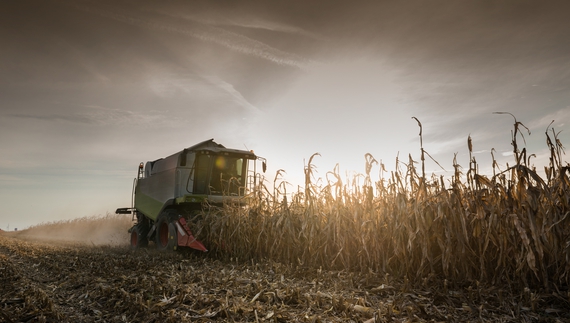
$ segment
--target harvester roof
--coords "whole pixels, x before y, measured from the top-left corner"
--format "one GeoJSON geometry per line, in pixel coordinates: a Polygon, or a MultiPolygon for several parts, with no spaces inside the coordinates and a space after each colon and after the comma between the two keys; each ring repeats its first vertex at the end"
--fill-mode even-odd
{"type": "Polygon", "coordinates": [[[191,151],[208,151],[217,154],[223,153],[224,154],[234,154],[244,158],[251,159],[257,159],[257,156],[253,152],[245,150],[229,149],[222,145],[215,142],[213,138],[208,140],[204,141],[164,158],[160,158],[156,160],[149,162],[154,172],[158,172],[165,168],[173,168],[172,163],[176,164],[179,156],[191,151]],[[155,164],[160,164],[162,165],[155,169],[155,164]]]}
{"type": "Polygon", "coordinates": [[[216,153],[225,152],[239,154],[244,155],[248,158],[253,159],[257,158],[253,152],[245,150],[229,149],[222,145],[215,142],[214,139],[209,139],[185,149],[186,151],[203,150],[207,150],[216,153]]]}

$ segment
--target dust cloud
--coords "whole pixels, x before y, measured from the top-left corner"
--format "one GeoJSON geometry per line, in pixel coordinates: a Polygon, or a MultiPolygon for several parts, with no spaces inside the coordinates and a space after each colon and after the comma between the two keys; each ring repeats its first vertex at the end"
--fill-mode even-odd
{"type": "Polygon", "coordinates": [[[8,233],[14,237],[27,240],[35,240],[61,244],[82,244],[98,246],[106,245],[107,246],[128,246],[130,240],[128,230],[133,224],[133,222],[130,215],[122,215],[109,214],[102,216],[95,216],[55,222],[43,223],[21,231],[8,233]]]}

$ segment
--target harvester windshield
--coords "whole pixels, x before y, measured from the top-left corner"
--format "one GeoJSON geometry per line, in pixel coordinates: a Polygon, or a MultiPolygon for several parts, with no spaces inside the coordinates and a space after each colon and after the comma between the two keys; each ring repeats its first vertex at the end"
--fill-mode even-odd
{"type": "Polygon", "coordinates": [[[247,158],[228,155],[218,155],[204,154],[197,157],[196,168],[195,185],[194,190],[195,194],[219,195],[232,196],[243,196],[245,192],[245,188],[248,162],[247,158]]]}

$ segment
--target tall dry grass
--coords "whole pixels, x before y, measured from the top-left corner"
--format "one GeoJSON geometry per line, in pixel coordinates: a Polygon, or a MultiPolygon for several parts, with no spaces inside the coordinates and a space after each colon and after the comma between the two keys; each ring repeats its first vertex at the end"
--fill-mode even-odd
{"type": "Polygon", "coordinates": [[[470,162],[466,172],[454,161],[455,172],[450,179],[425,175],[425,156],[432,157],[423,149],[421,123],[416,119],[420,128],[421,158],[419,172],[411,156],[406,160],[397,160],[397,169],[389,173],[369,154],[365,154],[366,172],[344,182],[338,171],[338,165],[320,181],[314,181],[313,154],[305,168],[305,187],[288,195],[279,170],[274,180],[274,189],[270,190],[262,182],[250,196],[249,208],[242,208],[228,205],[223,209],[211,209],[203,214],[199,236],[208,242],[211,251],[222,256],[243,259],[267,258],[296,265],[389,274],[416,283],[445,280],[456,284],[480,282],[552,289],[568,285],[570,270],[570,181],[568,164],[563,165],[564,149],[553,128],[547,127],[546,139],[550,154],[550,163],[545,169],[545,178],[540,177],[530,162],[532,155],[527,155],[526,148],[519,150],[517,140],[523,137],[524,125],[515,119],[512,139],[514,162],[502,169],[493,158],[493,176],[478,173],[479,166],[472,152],[472,140],[468,138],[470,162]],[[375,166],[381,167],[381,178],[373,183],[369,172],[375,166]]]}

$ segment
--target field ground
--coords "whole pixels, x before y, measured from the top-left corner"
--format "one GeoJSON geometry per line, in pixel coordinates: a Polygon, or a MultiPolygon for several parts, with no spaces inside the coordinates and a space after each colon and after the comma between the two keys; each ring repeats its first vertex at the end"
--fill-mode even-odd
{"type": "Polygon", "coordinates": [[[208,255],[190,252],[174,252],[160,253],[151,248],[131,252],[126,244],[117,246],[36,241],[5,232],[0,235],[0,322],[287,322],[570,322],[569,295],[560,295],[530,291],[512,292],[500,286],[448,286],[444,283],[415,288],[386,276],[370,273],[351,273],[343,271],[326,271],[265,261],[258,263],[211,259],[208,255]]]}

